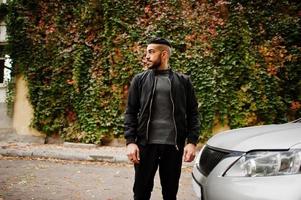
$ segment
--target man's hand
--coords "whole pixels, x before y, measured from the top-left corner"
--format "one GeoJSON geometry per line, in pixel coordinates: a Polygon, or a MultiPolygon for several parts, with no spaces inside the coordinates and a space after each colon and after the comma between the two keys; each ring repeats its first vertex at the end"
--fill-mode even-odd
{"type": "Polygon", "coordinates": [[[135,164],[139,164],[140,160],[139,150],[138,146],[134,143],[131,143],[127,145],[126,149],[127,155],[129,160],[135,164]]]}
{"type": "Polygon", "coordinates": [[[192,162],[194,160],[196,152],[196,146],[193,144],[190,143],[186,145],[184,149],[184,155],[183,155],[185,163],[186,162],[192,162]]]}

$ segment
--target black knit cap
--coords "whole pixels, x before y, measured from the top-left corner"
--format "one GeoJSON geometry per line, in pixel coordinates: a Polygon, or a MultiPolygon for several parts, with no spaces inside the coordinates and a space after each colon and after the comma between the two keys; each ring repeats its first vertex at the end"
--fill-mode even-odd
{"type": "Polygon", "coordinates": [[[166,45],[170,47],[171,47],[171,45],[168,40],[164,39],[165,38],[155,37],[157,38],[153,38],[148,41],[148,44],[161,44],[166,45]]]}

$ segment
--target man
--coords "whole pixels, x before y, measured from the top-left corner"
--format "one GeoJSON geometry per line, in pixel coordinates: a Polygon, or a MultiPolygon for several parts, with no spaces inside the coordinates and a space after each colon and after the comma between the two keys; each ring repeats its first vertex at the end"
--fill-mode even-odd
{"type": "Polygon", "coordinates": [[[171,46],[169,42],[162,38],[155,38],[150,41],[147,47],[147,51],[146,60],[149,65],[147,70],[135,76],[132,81],[129,91],[127,106],[125,114],[125,135],[127,146],[127,155],[130,161],[134,163],[135,171],[135,180],[133,189],[135,200],[149,200],[153,189],[154,177],[158,166],[163,198],[165,200],[175,200],[177,194],[183,156],[185,162],[192,162],[195,156],[196,146],[199,132],[198,105],[190,79],[185,75],[174,72],[169,65],[169,59],[171,55],[171,46]]]}

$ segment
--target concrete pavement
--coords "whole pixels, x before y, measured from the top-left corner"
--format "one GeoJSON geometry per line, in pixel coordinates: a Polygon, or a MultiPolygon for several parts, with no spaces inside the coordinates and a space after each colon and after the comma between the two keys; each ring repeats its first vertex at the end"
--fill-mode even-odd
{"type": "MultiPolygon", "coordinates": [[[[134,170],[132,164],[120,163],[99,162],[81,161],[69,161],[45,159],[36,159],[24,158],[24,159],[8,157],[2,157],[0,160],[0,200],[25,200],[94,200],[125,200],[132,199],[132,189],[134,178],[134,170]]],[[[179,186],[178,199],[183,200],[195,200],[197,199],[193,191],[191,173],[191,168],[186,168],[182,170],[179,186]]],[[[155,177],[153,190],[151,200],[162,200],[160,180],[157,172],[155,177]]]]}

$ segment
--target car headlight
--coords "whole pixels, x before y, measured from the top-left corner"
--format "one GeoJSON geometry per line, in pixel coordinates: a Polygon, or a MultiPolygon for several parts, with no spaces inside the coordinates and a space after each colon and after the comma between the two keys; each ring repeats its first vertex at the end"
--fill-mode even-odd
{"type": "Polygon", "coordinates": [[[256,151],[248,153],[244,155],[235,162],[226,172],[223,176],[229,176],[252,177],[275,176],[281,175],[300,174],[301,172],[301,150],[283,151],[256,151]]]}

